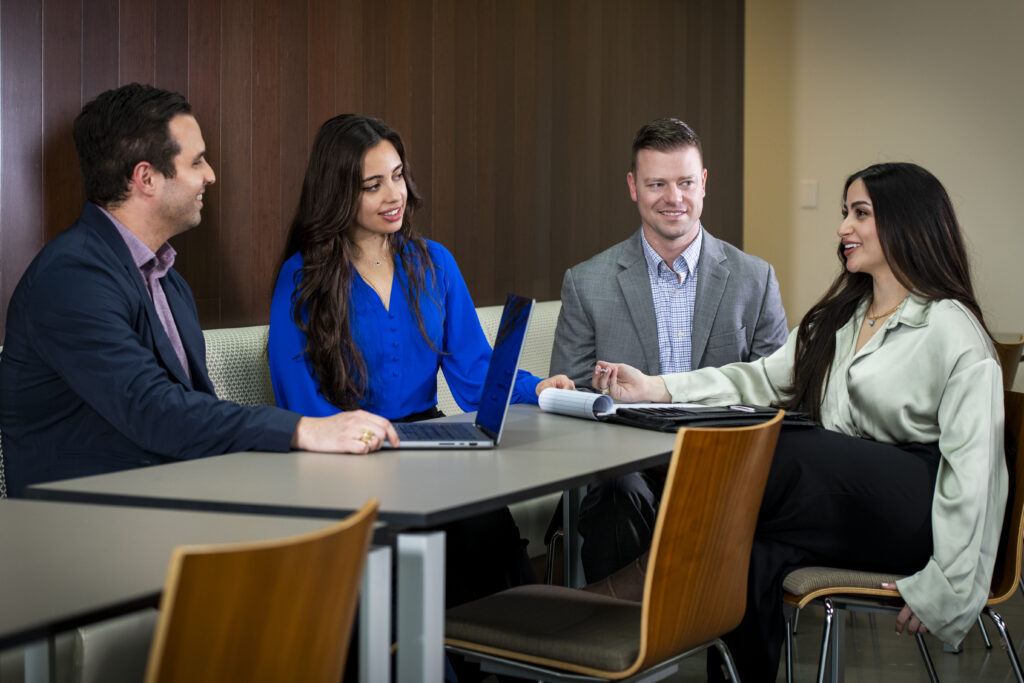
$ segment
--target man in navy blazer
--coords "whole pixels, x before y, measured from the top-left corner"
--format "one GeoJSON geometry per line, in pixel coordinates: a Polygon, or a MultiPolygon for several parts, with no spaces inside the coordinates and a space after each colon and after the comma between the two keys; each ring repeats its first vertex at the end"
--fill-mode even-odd
{"type": "Polygon", "coordinates": [[[387,420],[358,410],[323,418],[309,418],[274,407],[247,407],[217,399],[205,366],[205,344],[192,293],[182,277],[173,269],[174,251],[166,240],[199,225],[205,187],[215,181],[198,123],[183,95],[133,83],[102,94],[84,106],[73,128],[88,200],[78,220],[44,247],[27,269],[11,297],[0,372],[0,425],[9,494],[21,495],[25,485],[242,450],[286,451],[292,448],[333,452],[365,452],[379,448],[385,437],[397,445],[397,437],[387,420]]]}
{"type": "MultiPolygon", "coordinates": [[[[637,204],[642,226],[631,237],[566,271],[561,294],[562,306],[555,335],[550,372],[567,374],[579,387],[590,385],[597,360],[627,363],[652,376],[767,357],[784,343],[789,332],[774,271],[768,263],[715,238],[700,224],[707,179],[699,136],[684,122],[670,117],[644,124],[634,138],[631,167],[626,179],[632,200],[637,204]]],[[[587,581],[597,581],[628,563],[649,547],[666,472],[662,467],[591,485],[581,505],[579,527],[583,539],[582,560],[587,581]]]]}

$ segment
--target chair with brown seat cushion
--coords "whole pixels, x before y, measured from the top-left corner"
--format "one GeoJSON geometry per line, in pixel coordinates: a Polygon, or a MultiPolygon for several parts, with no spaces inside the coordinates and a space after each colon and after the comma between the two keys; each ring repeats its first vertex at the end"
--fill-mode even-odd
{"type": "MultiPolygon", "coordinates": [[[[834,619],[835,611],[840,609],[897,614],[904,604],[898,592],[879,588],[882,582],[893,582],[903,576],[821,567],[805,567],[790,573],[784,581],[784,602],[798,610],[816,599],[822,601],[825,609],[825,620],[817,681],[838,680],[842,667],[841,620],[834,619]],[[826,670],[831,651],[831,666],[826,670]]],[[[1024,530],[1024,415],[1024,393],[1004,391],[1006,453],[1010,484],[1002,533],[993,571],[990,596],[984,611],[992,620],[1000,632],[1018,683],[1024,683],[1020,662],[1002,619],[993,607],[1009,599],[1017,588],[1021,575],[1022,534],[1024,530]]],[[[923,638],[918,635],[917,640],[930,680],[938,681],[923,638]]],[[[787,681],[792,682],[792,648],[791,629],[787,628],[786,657],[787,681]]]]}
{"type": "Polygon", "coordinates": [[[997,339],[995,346],[1003,374],[1003,384],[1004,390],[1012,390],[1017,372],[1022,359],[1022,350],[1024,350],[1024,335],[1018,334],[1011,335],[996,335],[997,339]]]}
{"type": "Polygon", "coordinates": [[[378,504],[375,498],[348,518],[319,531],[281,540],[176,548],[172,557],[146,676],[147,683],[235,681],[292,681],[338,683],[342,676],[365,558],[369,547],[378,504]]]}
{"type": "Polygon", "coordinates": [[[518,587],[448,610],[446,621],[446,645],[489,671],[543,679],[582,680],[587,676],[621,681],[642,672],[653,680],[678,659],[714,646],[722,653],[733,680],[737,680],[732,659],[720,637],[736,627],[744,615],[749,557],[758,512],[782,418],[781,414],[758,426],[727,429],[680,429],[676,441],[653,538],[641,603],[560,586],[538,585],[518,587]]]}

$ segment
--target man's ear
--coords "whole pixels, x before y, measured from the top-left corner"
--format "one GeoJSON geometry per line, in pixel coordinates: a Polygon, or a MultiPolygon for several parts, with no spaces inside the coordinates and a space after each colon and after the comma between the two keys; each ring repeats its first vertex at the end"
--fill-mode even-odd
{"type": "Polygon", "coordinates": [[[158,185],[158,181],[162,178],[162,174],[155,170],[150,163],[146,161],[141,161],[134,167],[129,184],[131,189],[132,185],[139,192],[146,196],[152,196],[156,191],[158,185]]]}
{"type": "Polygon", "coordinates": [[[638,200],[637,193],[636,184],[633,172],[627,172],[627,183],[632,201],[637,202],[638,200]]]}

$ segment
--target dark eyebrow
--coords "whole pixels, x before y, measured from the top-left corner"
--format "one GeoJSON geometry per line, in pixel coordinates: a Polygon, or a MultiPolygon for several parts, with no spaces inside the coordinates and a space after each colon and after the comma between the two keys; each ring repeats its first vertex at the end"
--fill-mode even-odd
{"type": "Polygon", "coordinates": [[[194,163],[198,162],[201,160],[205,157],[205,150],[202,150],[194,157],[193,162],[194,163]]]}
{"type": "MultiPolygon", "coordinates": [[[[383,175],[377,175],[365,178],[361,182],[366,183],[383,179],[383,175]]],[[[400,163],[392,170],[392,174],[393,174],[403,169],[404,164],[400,163]]]]}
{"type": "MultiPolygon", "coordinates": [[[[666,178],[660,177],[647,177],[643,179],[643,183],[660,182],[667,182],[666,178]]],[[[693,180],[698,176],[690,174],[688,175],[681,176],[677,179],[686,180],[693,180]]]]}
{"type": "Polygon", "coordinates": [[[854,202],[850,205],[850,209],[858,206],[861,205],[871,208],[871,206],[870,202],[863,200],[859,200],[854,202]]]}

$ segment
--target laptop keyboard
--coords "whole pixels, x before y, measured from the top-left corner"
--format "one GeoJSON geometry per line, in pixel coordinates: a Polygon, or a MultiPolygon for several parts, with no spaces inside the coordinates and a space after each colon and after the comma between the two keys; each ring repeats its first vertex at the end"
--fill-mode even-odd
{"type": "Polygon", "coordinates": [[[466,423],[407,423],[395,425],[401,439],[405,440],[426,441],[475,440],[479,440],[485,437],[474,425],[466,423]]]}

